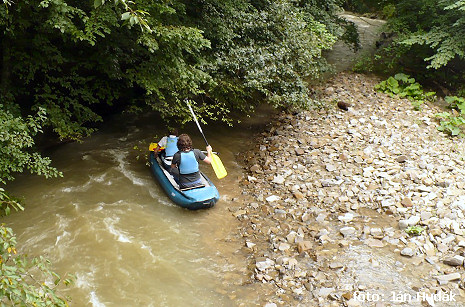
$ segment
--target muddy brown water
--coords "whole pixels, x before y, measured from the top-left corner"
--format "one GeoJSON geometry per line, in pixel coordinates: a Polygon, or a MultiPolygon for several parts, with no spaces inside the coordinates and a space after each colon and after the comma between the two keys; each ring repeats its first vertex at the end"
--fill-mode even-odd
{"type": "MultiPolygon", "coordinates": [[[[235,160],[235,154],[245,148],[248,139],[266,124],[270,113],[266,110],[233,128],[221,125],[203,127],[207,139],[220,156],[229,174],[225,179],[218,180],[210,166],[205,164],[200,167],[213,180],[222,197],[215,207],[207,210],[190,211],[174,205],[154,179],[144,157],[150,142],[162,136],[166,129],[154,121],[151,116],[114,118],[100,131],[83,142],[61,145],[48,152],[53,161],[53,165],[63,172],[63,178],[47,179],[36,176],[20,175],[8,188],[11,193],[24,199],[26,211],[12,215],[2,220],[17,233],[20,250],[32,256],[44,255],[51,260],[56,271],[62,275],[70,272],[76,276],[75,283],[60,293],[71,296],[70,306],[234,306],[242,299],[253,301],[255,296],[247,297],[251,286],[247,286],[246,262],[235,238],[237,223],[231,213],[237,205],[241,192],[238,186],[238,178],[242,176],[242,170],[235,160]],[[246,293],[237,294],[242,287],[246,293]]],[[[204,149],[205,144],[195,125],[191,124],[184,131],[192,136],[195,148],[204,149]]]]}

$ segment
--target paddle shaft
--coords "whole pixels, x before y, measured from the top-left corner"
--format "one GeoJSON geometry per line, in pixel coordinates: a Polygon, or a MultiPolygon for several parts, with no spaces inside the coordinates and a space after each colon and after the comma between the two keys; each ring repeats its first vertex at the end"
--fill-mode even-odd
{"type": "MultiPolygon", "coordinates": [[[[216,154],[210,152],[207,154],[211,154],[211,164],[216,175],[218,179],[224,178],[227,174],[227,172],[221,160],[216,154]]],[[[192,108],[187,99],[186,98],[186,102],[199,130],[207,145],[207,147],[210,147],[206,138],[194,113],[192,108]]]]}
{"type": "Polygon", "coordinates": [[[209,144],[205,136],[197,119],[195,113],[194,113],[192,108],[189,102],[187,101],[186,101],[190,111],[199,130],[204,140],[208,147],[209,145],[209,144]]]}

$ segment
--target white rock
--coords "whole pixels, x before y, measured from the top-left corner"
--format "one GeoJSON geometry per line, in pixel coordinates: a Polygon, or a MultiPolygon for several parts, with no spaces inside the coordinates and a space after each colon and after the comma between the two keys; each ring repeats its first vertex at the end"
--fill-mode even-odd
{"type": "Polygon", "coordinates": [[[420,221],[421,220],[420,216],[413,216],[409,217],[406,221],[406,222],[408,225],[409,226],[413,226],[417,225],[420,221]]]}
{"type": "Polygon", "coordinates": [[[347,212],[349,213],[347,213],[343,215],[338,217],[339,220],[346,223],[352,221],[354,217],[354,214],[347,212]]]}
{"type": "Polygon", "coordinates": [[[412,248],[407,247],[405,248],[399,253],[403,256],[409,257],[413,257],[415,253],[412,248]]]}
{"type": "Polygon", "coordinates": [[[260,271],[265,271],[265,270],[270,268],[275,265],[274,261],[268,258],[264,259],[266,260],[261,261],[257,261],[256,264],[256,268],[260,271]]]}
{"type": "Polygon", "coordinates": [[[344,227],[340,229],[340,233],[345,237],[350,236],[354,234],[355,234],[356,230],[354,227],[344,227]]]}
{"type": "Polygon", "coordinates": [[[280,199],[280,197],[275,195],[273,195],[268,197],[267,196],[266,201],[271,202],[272,202],[276,201],[280,199]]]}
{"type": "Polygon", "coordinates": [[[447,284],[448,282],[456,280],[460,280],[461,276],[461,274],[457,272],[455,273],[445,275],[435,276],[435,277],[441,285],[447,284]]]}

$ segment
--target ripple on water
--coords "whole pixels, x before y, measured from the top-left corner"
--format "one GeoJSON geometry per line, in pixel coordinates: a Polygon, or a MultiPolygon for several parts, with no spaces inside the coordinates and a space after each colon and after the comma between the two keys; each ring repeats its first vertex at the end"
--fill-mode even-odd
{"type": "Polygon", "coordinates": [[[128,157],[129,152],[127,151],[116,149],[111,149],[107,151],[107,152],[111,154],[114,161],[118,163],[117,170],[118,170],[128,179],[135,185],[142,186],[148,184],[148,181],[142,178],[137,176],[135,172],[134,172],[129,168],[130,164],[126,161],[127,155],[128,157]]]}

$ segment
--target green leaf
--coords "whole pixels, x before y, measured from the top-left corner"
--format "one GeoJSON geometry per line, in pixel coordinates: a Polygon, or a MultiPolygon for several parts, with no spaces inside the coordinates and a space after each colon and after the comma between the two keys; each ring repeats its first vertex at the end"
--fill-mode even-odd
{"type": "Polygon", "coordinates": [[[103,4],[103,0],[94,0],[94,8],[97,8],[103,4]]]}
{"type": "Polygon", "coordinates": [[[131,17],[131,13],[130,12],[126,12],[121,15],[121,20],[126,20],[130,18],[131,17]]]}
{"type": "Polygon", "coordinates": [[[403,73],[399,73],[394,76],[394,78],[397,80],[402,81],[406,83],[409,83],[409,76],[403,73]]]}

